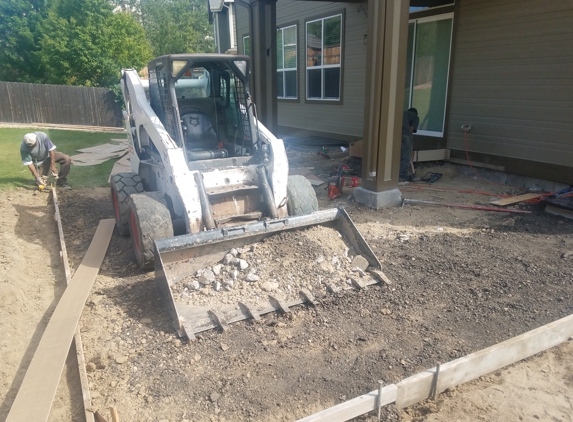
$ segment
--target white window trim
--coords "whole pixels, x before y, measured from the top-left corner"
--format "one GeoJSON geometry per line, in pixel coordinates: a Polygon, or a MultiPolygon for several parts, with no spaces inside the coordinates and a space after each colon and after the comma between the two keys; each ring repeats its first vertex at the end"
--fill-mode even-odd
{"type": "MultiPolygon", "coordinates": [[[[446,77],[446,97],[444,100],[444,118],[442,124],[442,132],[421,130],[417,130],[416,135],[432,137],[443,137],[446,122],[447,94],[449,89],[450,73],[452,49],[453,33],[453,27],[454,13],[448,13],[446,14],[437,15],[415,19],[410,19],[408,23],[424,23],[441,20],[452,19],[452,25],[450,37],[450,45],[448,59],[448,69],[446,77]]],[[[411,108],[412,104],[411,104],[413,93],[413,82],[414,72],[412,72],[410,76],[410,98],[408,98],[408,103],[411,108]]],[[[412,51],[412,63],[415,63],[414,59],[416,53],[415,42],[412,51]]],[[[415,24],[413,37],[416,41],[417,31],[417,26],[415,24]]]]}
{"type": "Polygon", "coordinates": [[[283,93],[286,93],[286,80],[284,75],[285,71],[295,71],[296,79],[296,95],[293,97],[281,96],[283,97],[277,96],[278,99],[286,99],[293,100],[298,99],[298,87],[299,83],[298,66],[298,24],[294,24],[283,27],[277,28],[277,32],[282,30],[282,45],[283,69],[277,69],[277,73],[283,73],[283,93]],[[295,51],[296,55],[295,60],[295,68],[288,68],[284,67],[285,57],[284,50],[285,46],[284,37],[284,30],[295,27],[295,51]]]}
{"type": "MultiPolygon", "coordinates": [[[[313,101],[325,101],[340,102],[342,97],[342,70],[343,50],[344,46],[342,44],[343,39],[344,17],[342,13],[339,13],[334,15],[328,16],[322,18],[314,19],[305,23],[305,56],[306,78],[306,83],[305,92],[306,100],[313,101]],[[322,21],[322,31],[323,35],[321,48],[324,52],[324,21],[338,16],[340,16],[341,20],[340,43],[340,63],[336,65],[326,65],[322,64],[319,66],[308,67],[308,31],[308,25],[314,22],[322,21]],[[324,98],[324,74],[323,70],[329,68],[340,68],[339,87],[339,98],[324,98]],[[321,81],[322,81],[321,88],[321,98],[309,97],[308,92],[308,79],[309,81],[308,73],[309,69],[315,70],[320,69],[322,74],[321,81]]],[[[322,59],[324,58],[324,54],[322,54],[322,59]]]]}

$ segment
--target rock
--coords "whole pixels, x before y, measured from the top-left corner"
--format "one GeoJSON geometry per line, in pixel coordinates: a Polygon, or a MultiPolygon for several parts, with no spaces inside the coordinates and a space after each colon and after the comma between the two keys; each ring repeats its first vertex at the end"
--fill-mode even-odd
{"type": "Polygon", "coordinates": [[[196,280],[194,280],[186,285],[189,290],[199,290],[201,287],[200,283],[196,280]]]}
{"type": "Polygon", "coordinates": [[[220,345],[222,350],[225,351],[229,349],[229,346],[223,343],[221,343],[221,345],[220,345]]]}
{"type": "Polygon", "coordinates": [[[96,370],[96,366],[95,364],[90,362],[86,364],[86,372],[91,373],[95,372],[96,370]]]}
{"type": "Polygon", "coordinates": [[[383,308],[381,311],[382,314],[385,315],[389,315],[393,312],[392,311],[386,308],[383,308]]]}
{"type": "Polygon", "coordinates": [[[257,275],[253,273],[249,273],[246,277],[246,281],[251,282],[255,282],[260,280],[260,277],[257,275]]]}
{"type": "Polygon", "coordinates": [[[91,303],[94,305],[96,305],[100,303],[102,301],[103,297],[100,295],[94,295],[91,299],[91,303]]]}
{"type": "Polygon", "coordinates": [[[215,281],[215,275],[212,270],[207,269],[207,270],[202,271],[204,272],[199,277],[199,282],[203,283],[204,284],[210,284],[215,281]]]}
{"type": "Polygon", "coordinates": [[[230,250],[230,254],[234,257],[237,257],[238,253],[239,253],[237,249],[234,248],[230,250]]]}
{"type": "Polygon", "coordinates": [[[368,262],[363,256],[359,255],[357,255],[357,257],[356,255],[352,261],[351,265],[352,269],[356,267],[364,271],[368,268],[369,263],[368,262]]]}
{"type": "Polygon", "coordinates": [[[140,323],[145,324],[149,324],[153,321],[149,318],[142,318],[140,321],[140,323]]]}
{"type": "Polygon", "coordinates": [[[232,262],[234,258],[234,256],[233,255],[229,253],[228,255],[227,253],[223,259],[223,264],[228,265],[230,265],[232,262]]]}
{"type": "Polygon", "coordinates": [[[117,364],[123,364],[127,362],[128,361],[128,357],[123,355],[118,355],[120,356],[116,356],[115,359],[114,359],[117,364]]]}
{"type": "Polygon", "coordinates": [[[221,283],[217,281],[218,282],[215,282],[214,286],[214,290],[217,291],[219,291],[221,288],[221,283]]]}
{"type": "Polygon", "coordinates": [[[235,280],[236,281],[238,276],[238,272],[237,270],[233,270],[232,274],[233,280],[235,280]]]}
{"type": "Polygon", "coordinates": [[[249,265],[246,260],[242,259],[240,259],[238,264],[241,271],[242,271],[248,268],[249,266],[249,265]]]}
{"type": "Polygon", "coordinates": [[[266,292],[270,292],[274,291],[279,287],[279,283],[266,281],[267,282],[262,283],[260,287],[261,287],[262,290],[266,292]]]}
{"type": "Polygon", "coordinates": [[[212,392],[210,396],[210,400],[214,403],[215,402],[220,398],[220,394],[216,392],[212,392]]]}
{"type": "Polygon", "coordinates": [[[216,276],[220,275],[222,267],[224,267],[220,264],[216,264],[218,265],[214,265],[212,270],[215,276],[216,274],[216,276]]]}
{"type": "Polygon", "coordinates": [[[563,253],[561,257],[565,259],[566,258],[571,257],[569,256],[573,256],[573,251],[571,250],[569,251],[567,251],[563,253]]]}
{"type": "Polygon", "coordinates": [[[199,362],[197,361],[201,360],[201,355],[200,355],[197,353],[196,353],[193,358],[195,362],[199,362]]]}
{"type": "Polygon", "coordinates": [[[119,383],[115,380],[113,380],[110,382],[110,386],[113,388],[115,388],[118,384],[119,383]]]}
{"type": "Polygon", "coordinates": [[[324,256],[321,255],[314,261],[318,264],[320,264],[324,262],[325,261],[324,256]]]}

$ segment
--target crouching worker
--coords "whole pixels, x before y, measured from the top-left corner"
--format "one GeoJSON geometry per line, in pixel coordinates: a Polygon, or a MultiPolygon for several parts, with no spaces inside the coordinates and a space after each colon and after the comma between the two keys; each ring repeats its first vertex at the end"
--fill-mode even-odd
{"type": "Polygon", "coordinates": [[[72,189],[67,183],[67,176],[70,170],[71,163],[70,156],[56,151],[56,147],[44,132],[34,132],[25,135],[20,147],[20,151],[23,165],[27,166],[33,175],[38,186],[44,185],[41,175],[47,177],[48,175],[57,176],[57,186],[64,189],[72,189]],[[57,162],[60,166],[59,171],[56,167],[57,162]]]}

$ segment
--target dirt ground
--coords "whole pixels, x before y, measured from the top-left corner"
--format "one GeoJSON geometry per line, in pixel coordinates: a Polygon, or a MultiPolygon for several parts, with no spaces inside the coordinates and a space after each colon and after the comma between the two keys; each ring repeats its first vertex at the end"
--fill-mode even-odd
{"type": "MultiPolygon", "coordinates": [[[[205,331],[193,343],[178,339],[170,319],[155,290],[153,273],[141,272],[132,261],[130,240],[115,233],[80,322],[94,407],[108,414],[107,407],[116,406],[123,421],[291,421],[375,389],[379,380],[392,384],[435,365],[471,353],[573,313],[572,221],[544,213],[538,206],[520,205],[512,208],[531,210],[532,214],[510,214],[425,206],[373,210],[354,203],[349,187],[341,198],[330,202],[321,186],[317,190],[321,209],[343,205],[378,257],[393,284],[371,286],[365,291],[345,290],[335,294],[317,293],[318,306],[296,306],[289,315],[268,314],[259,321],[233,323],[227,332],[205,331]]],[[[0,333],[0,421],[6,416],[42,332],[64,287],[56,229],[47,197],[24,189],[4,193],[0,206],[0,333]]],[[[443,394],[436,400],[399,412],[389,405],[384,411],[385,420],[422,421],[453,420],[571,420],[573,396],[572,344],[568,344],[443,394]]],[[[108,189],[62,191],[59,199],[71,269],[77,268],[93,236],[99,219],[113,217],[108,189]]],[[[455,165],[427,169],[445,174],[429,191],[411,186],[402,187],[404,197],[487,206],[492,197],[457,190],[481,190],[494,193],[519,194],[518,190],[458,175],[455,165]]],[[[71,361],[61,383],[50,420],[81,420],[81,402],[70,393],[78,390],[71,361]]],[[[337,162],[299,152],[291,157],[291,166],[308,166],[323,179],[337,162]]],[[[376,420],[371,415],[359,420],[376,420]]]]}

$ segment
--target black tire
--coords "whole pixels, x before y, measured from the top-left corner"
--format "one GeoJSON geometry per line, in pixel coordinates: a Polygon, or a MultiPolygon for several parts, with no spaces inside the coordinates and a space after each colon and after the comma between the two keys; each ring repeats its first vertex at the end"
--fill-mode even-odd
{"type": "Polygon", "coordinates": [[[110,184],[111,186],[111,191],[112,201],[114,208],[116,227],[121,236],[128,236],[130,232],[129,229],[128,218],[129,197],[130,195],[145,192],[140,178],[137,174],[131,173],[119,173],[112,176],[110,184]]]}
{"type": "Polygon", "coordinates": [[[308,215],[318,210],[318,203],[315,190],[309,181],[304,176],[298,175],[294,175],[292,176],[288,176],[287,189],[287,208],[289,216],[295,216],[308,215]]]}
{"type": "Polygon", "coordinates": [[[129,207],[129,227],[131,235],[134,254],[137,262],[140,268],[145,270],[152,269],[154,264],[154,240],[173,236],[173,227],[169,210],[162,194],[158,192],[146,192],[148,193],[135,194],[130,196],[129,207]]]}

